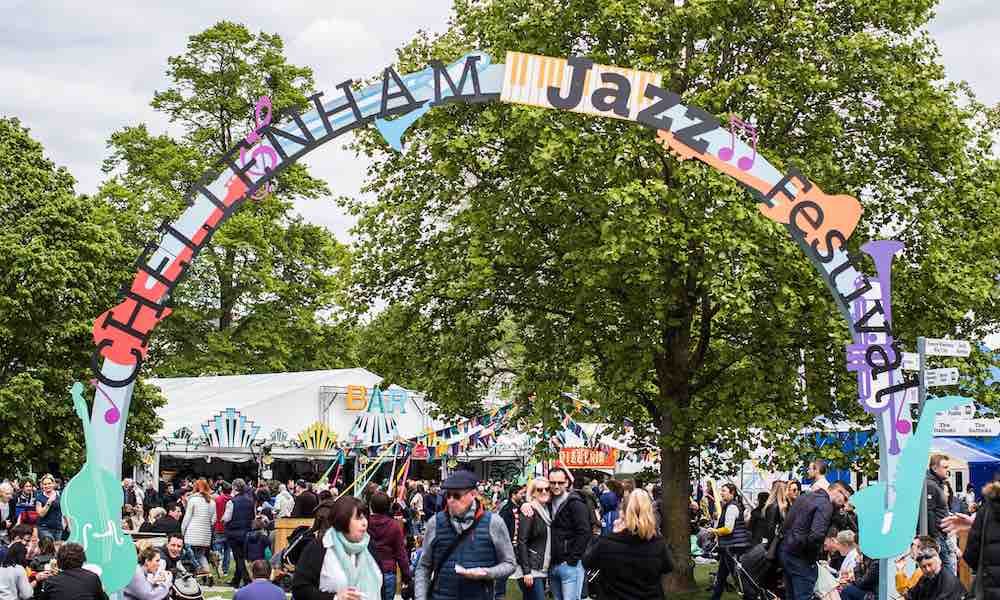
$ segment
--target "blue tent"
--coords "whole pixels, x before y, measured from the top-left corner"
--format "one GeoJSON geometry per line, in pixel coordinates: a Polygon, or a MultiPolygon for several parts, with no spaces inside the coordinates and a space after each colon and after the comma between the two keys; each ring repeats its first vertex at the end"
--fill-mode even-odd
{"type": "Polygon", "coordinates": [[[933,443],[934,450],[939,451],[951,457],[956,458],[968,464],[970,481],[978,497],[982,487],[1000,475],[1000,437],[944,437],[935,439],[933,443]]]}

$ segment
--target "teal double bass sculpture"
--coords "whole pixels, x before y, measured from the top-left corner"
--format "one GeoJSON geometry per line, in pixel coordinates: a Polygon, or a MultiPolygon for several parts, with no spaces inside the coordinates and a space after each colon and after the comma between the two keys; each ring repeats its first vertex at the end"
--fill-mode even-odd
{"type": "Polygon", "coordinates": [[[113,593],[126,587],[134,575],[137,563],[137,554],[133,539],[122,530],[121,513],[124,500],[120,481],[112,472],[101,466],[95,455],[93,441],[96,436],[93,430],[85,399],[83,384],[78,382],[73,385],[71,392],[76,413],[83,423],[87,453],[87,460],[83,467],[68,483],[62,495],[63,510],[70,522],[70,541],[81,544],[86,554],[87,562],[101,567],[101,579],[106,593],[113,593]]]}

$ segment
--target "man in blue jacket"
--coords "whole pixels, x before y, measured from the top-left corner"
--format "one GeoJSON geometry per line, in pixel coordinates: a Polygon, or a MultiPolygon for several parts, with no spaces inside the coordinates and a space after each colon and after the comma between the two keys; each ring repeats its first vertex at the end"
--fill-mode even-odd
{"type": "Polygon", "coordinates": [[[831,484],[827,490],[819,489],[799,496],[791,506],[783,526],[783,537],[779,547],[778,557],[785,574],[787,600],[811,600],[818,575],[817,561],[832,521],[834,509],[846,505],[853,491],[849,485],[839,481],[831,484]]]}
{"type": "Polygon", "coordinates": [[[442,484],[442,488],[446,495],[446,510],[440,512],[427,522],[422,553],[415,572],[415,600],[494,600],[496,581],[506,579],[515,571],[516,563],[513,547],[504,521],[498,516],[484,510],[478,496],[478,478],[470,471],[458,470],[442,484]]]}

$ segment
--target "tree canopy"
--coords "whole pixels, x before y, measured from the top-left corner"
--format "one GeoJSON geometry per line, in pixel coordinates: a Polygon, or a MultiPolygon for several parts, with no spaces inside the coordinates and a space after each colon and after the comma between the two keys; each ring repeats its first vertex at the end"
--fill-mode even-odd
{"type": "MultiPolygon", "coordinates": [[[[0,463],[26,475],[30,470],[38,474],[52,470],[63,475],[73,474],[84,460],[82,429],[68,392],[74,381],[87,381],[90,377],[89,357],[93,349],[91,329],[94,318],[112,304],[119,284],[131,270],[133,250],[116,225],[120,217],[102,203],[74,193],[72,175],[46,158],[42,146],[16,118],[0,118],[0,430],[4,431],[4,442],[0,446],[0,463]]],[[[153,389],[138,385],[132,403],[130,421],[125,440],[125,458],[134,461],[140,448],[147,446],[160,425],[154,411],[163,401],[153,389]]]]}
{"type": "MultiPolygon", "coordinates": [[[[406,136],[407,150],[396,155],[376,135],[360,136],[357,148],[375,158],[367,186],[377,200],[352,204],[360,218],[355,268],[359,293],[390,298],[376,326],[395,342],[360,351],[382,373],[425,390],[446,413],[471,412],[495,377],[512,376],[521,391],[538,391],[535,415],[553,429],[569,405],[559,392],[577,388],[600,402],[599,417],[612,423],[634,422],[638,439],[660,449],[665,523],[678,563],[690,565],[686,530],[691,457],[707,448],[713,456],[739,460],[761,441],[777,449],[776,461],[792,465],[799,450],[791,434],[822,417],[870,422],[858,406],[853,376],[845,371],[844,348],[850,337],[821,279],[783,229],[762,216],[749,196],[732,181],[698,164],[680,163],[663,151],[649,131],[633,124],[529,107],[494,105],[440,107],[424,116],[406,136]]],[[[997,330],[998,233],[985,225],[999,216],[997,165],[989,156],[996,123],[965,87],[946,83],[934,44],[924,30],[934,2],[727,2],[550,2],[457,0],[451,30],[439,37],[420,36],[398,51],[401,72],[421,68],[429,58],[450,60],[473,48],[501,60],[508,49],[556,57],[584,54],[596,62],[659,71],[672,91],[724,120],[733,114],[758,124],[763,155],[780,170],[794,165],[828,192],[861,198],[865,217],[847,247],[854,253],[866,239],[900,238],[908,248],[893,270],[894,331],[911,351],[917,335],[980,338],[997,330]],[[974,223],[985,227],[965,236],[974,223]]],[[[691,586],[691,569],[672,575],[672,588],[691,586]]]]}
{"type": "MultiPolygon", "coordinates": [[[[226,223],[191,268],[191,274],[172,296],[173,313],[151,338],[150,367],[161,376],[271,372],[344,366],[350,355],[351,326],[339,310],[344,301],[340,284],[349,270],[349,253],[324,227],[308,223],[293,212],[293,200],[315,201],[330,192],[325,183],[309,175],[305,166],[297,163],[280,175],[267,197],[243,207],[226,223]]],[[[286,107],[304,108],[313,86],[312,70],[287,63],[280,36],[264,33],[253,34],[243,25],[224,21],[190,37],[185,54],[167,60],[170,87],[153,95],[152,107],[166,114],[182,135],[152,134],[144,124],[125,127],[111,136],[105,170],[110,176],[101,189],[101,197],[122,212],[140,215],[139,225],[130,231],[136,254],[162,219],[173,219],[183,210],[183,196],[213,162],[255,127],[255,103],[262,94],[270,97],[275,115],[286,107]]]]}

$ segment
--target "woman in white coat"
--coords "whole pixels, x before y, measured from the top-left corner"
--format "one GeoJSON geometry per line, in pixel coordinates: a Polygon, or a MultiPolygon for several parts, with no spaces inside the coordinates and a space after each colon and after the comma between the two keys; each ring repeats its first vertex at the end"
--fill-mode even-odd
{"type": "Polygon", "coordinates": [[[194,492],[189,498],[187,508],[182,521],[182,528],[185,544],[190,545],[199,561],[200,572],[208,573],[210,568],[207,556],[212,543],[212,533],[213,525],[216,514],[215,506],[211,493],[211,489],[205,479],[200,479],[195,483],[194,492]]]}

